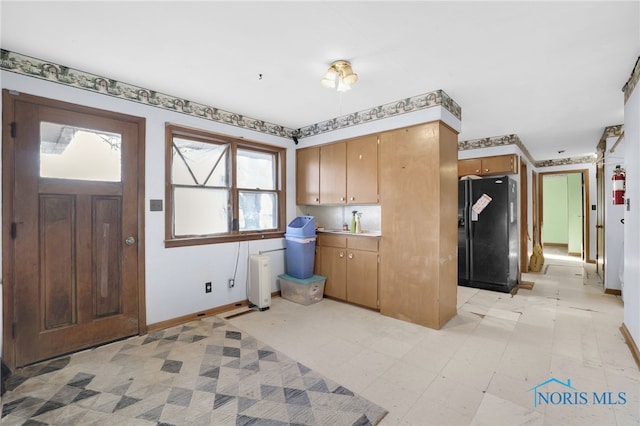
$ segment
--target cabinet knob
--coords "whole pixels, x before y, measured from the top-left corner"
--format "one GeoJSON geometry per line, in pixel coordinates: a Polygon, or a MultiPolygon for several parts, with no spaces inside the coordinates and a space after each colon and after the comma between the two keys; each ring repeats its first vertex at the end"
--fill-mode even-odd
{"type": "Polygon", "coordinates": [[[354,256],[353,253],[349,253],[348,257],[349,259],[353,259],[354,256]]]}
{"type": "Polygon", "coordinates": [[[478,173],[480,172],[480,169],[476,169],[475,172],[478,173]]]}
{"type": "Polygon", "coordinates": [[[345,197],[341,197],[340,200],[341,201],[345,201],[345,197]]]}
{"type": "Polygon", "coordinates": [[[314,200],[315,202],[319,202],[319,198],[316,197],[314,200]]]}
{"type": "Polygon", "coordinates": [[[342,250],[339,254],[339,257],[342,258],[344,257],[344,253],[342,250]]]}
{"type": "Polygon", "coordinates": [[[350,197],[350,201],[355,201],[355,197],[350,197]]]}
{"type": "Polygon", "coordinates": [[[485,172],[489,172],[489,168],[487,168],[486,167],[485,172]]]}

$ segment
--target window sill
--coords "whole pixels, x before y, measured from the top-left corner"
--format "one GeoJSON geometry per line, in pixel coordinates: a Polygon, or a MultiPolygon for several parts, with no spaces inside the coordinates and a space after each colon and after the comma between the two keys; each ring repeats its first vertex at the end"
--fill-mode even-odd
{"type": "Polygon", "coordinates": [[[280,231],[276,232],[240,233],[236,235],[228,235],[213,237],[209,236],[205,237],[199,237],[177,238],[164,241],[165,248],[181,247],[224,243],[246,241],[260,240],[280,238],[284,238],[284,232],[280,231]]]}

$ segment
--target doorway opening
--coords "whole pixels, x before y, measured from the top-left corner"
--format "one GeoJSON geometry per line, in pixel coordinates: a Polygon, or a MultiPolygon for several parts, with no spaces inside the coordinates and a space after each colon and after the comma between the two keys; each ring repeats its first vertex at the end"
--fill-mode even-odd
{"type": "Polygon", "coordinates": [[[540,180],[539,211],[541,235],[540,240],[544,249],[545,256],[559,256],[568,260],[574,260],[580,262],[586,262],[590,259],[589,240],[589,197],[588,170],[579,170],[539,173],[540,180]]]}

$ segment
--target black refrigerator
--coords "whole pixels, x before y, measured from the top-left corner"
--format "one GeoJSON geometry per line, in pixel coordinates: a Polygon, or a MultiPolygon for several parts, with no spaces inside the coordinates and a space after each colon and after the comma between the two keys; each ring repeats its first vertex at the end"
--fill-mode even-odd
{"type": "Polygon", "coordinates": [[[458,212],[458,279],[459,285],[510,293],[518,281],[518,252],[517,187],[516,182],[507,176],[464,180],[459,181],[458,212]]]}

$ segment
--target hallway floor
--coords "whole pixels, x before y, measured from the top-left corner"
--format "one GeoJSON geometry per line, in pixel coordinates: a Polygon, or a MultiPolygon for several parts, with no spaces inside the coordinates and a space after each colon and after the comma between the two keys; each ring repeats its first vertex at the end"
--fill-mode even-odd
{"type": "Polygon", "coordinates": [[[638,425],[640,417],[640,372],[619,330],[623,320],[623,306],[620,296],[603,294],[602,284],[592,265],[583,265],[578,258],[565,257],[549,249],[542,272],[525,274],[524,279],[535,283],[531,290],[520,290],[514,295],[463,287],[458,290],[458,315],[438,331],[386,317],[375,312],[326,299],[308,307],[274,297],[270,310],[246,314],[230,319],[231,323],[322,374],[341,383],[389,411],[381,425],[516,425],[521,424],[638,425]]]}

